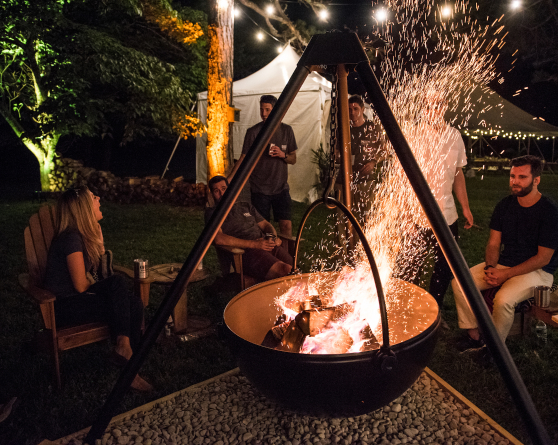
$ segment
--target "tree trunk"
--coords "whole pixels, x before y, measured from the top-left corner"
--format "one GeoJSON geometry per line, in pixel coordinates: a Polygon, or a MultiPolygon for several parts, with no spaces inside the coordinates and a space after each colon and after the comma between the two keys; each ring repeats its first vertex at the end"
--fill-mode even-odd
{"type": "Polygon", "coordinates": [[[24,144],[36,157],[39,163],[41,188],[42,191],[52,191],[52,186],[50,176],[53,166],[53,162],[56,146],[60,137],[59,134],[46,136],[38,143],[29,139],[24,139],[22,140],[24,144]]]}
{"type": "Polygon", "coordinates": [[[232,102],[233,54],[233,4],[232,0],[225,2],[221,0],[212,0],[210,7],[208,32],[209,42],[208,86],[207,141],[208,178],[218,175],[225,175],[228,169],[230,161],[228,109],[232,102]]]}

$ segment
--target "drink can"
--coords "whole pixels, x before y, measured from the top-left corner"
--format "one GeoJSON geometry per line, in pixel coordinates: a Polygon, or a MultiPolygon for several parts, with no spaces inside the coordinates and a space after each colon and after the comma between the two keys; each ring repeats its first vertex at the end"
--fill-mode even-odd
{"type": "Polygon", "coordinates": [[[148,260],[139,259],[135,259],[134,262],[134,274],[136,278],[143,279],[148,278],[149,273],[148,272],[148,260]]]}

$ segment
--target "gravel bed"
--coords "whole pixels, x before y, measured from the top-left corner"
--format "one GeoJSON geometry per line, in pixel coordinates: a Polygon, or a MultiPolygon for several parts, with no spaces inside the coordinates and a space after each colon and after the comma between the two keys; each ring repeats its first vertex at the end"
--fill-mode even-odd
{"type": "MultiPolygon", "coordinates": [[[[156,403],[147,410],[127,416],[112,424],[97,445],[128,444],[196,445],[207,444],[223,445],[250,444],[283,444],[287,445],[354,444],[473,444],[477,445],[492,444],[504,445],[511,443],[466,405],[461,402],[425,373],[402,396],[383,408],[362,416],[345,418],[322,418],[299,415],[283,410],[259,394],[241,374],[229,374],[207,383],[184,391],[173,398],[156,403]]],[[[85,436],[83,432],[67,440],[61,439],[56,444],[81,444],[85,436]]]]}

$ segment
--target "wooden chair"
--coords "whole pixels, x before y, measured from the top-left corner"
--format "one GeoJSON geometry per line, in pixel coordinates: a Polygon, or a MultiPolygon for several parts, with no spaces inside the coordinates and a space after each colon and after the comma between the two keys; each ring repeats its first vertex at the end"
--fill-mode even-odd
{"type": "Polygon", "coordinates": [[[99,322],[58,328],[56,324],[54,305],[56,298],[52,293],[42,288],[46,268],[47,256],[54,234],[54,208],[49,206],[42,206],[39,211],[30,218],[29,225],[24,232],[26,255],[29,273],[19,275],[19,282],[22,287],[34,300],[39,306],[43,319],[45,331],[44,340],[53,358],[54,372],[57,387],[61,389],[61,381],[59,359],[59,354],[63,351],[110,338],[109,328],[107,324],[99,322]]]}

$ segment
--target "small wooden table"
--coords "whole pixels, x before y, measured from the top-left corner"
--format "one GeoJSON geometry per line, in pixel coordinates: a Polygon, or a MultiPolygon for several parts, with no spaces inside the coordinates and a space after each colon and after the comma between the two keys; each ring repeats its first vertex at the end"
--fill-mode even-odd
{"type": "Polygon", "coordinates": [[[533,314],[538,320],[542,320],[546,324],[555,328],[558,328],[558,323],[552,320],[552,316],[558,313],[558,307],[553,307],[543,308],[533,305],[532,308],[533,314]]]}
{"type": "MultiPolygon", "coordinates": [[[[173,283],[182,267],[182,263],[167,263],[153,266],[148,269],[149,273],[148,278],[142,279],[136,279],[133,274],[133,271],[125,272],[128,276],[134,277],[135,293],[140,296],[146,307],[149,300],[150,287],[152,283],[164,285],[169,285],[173,283]]],[[[187,305],[187,289],[185,289],[182,295],[174,308],[172,316],[174,324],[174,334],[187,334],[208,328],[211,323],[206,318],[195,316],[188,316],[187,305]]],[[[188,284],[204,280],[210,276],[206,269],[197,269],[194,272],[188,284]]]]}

